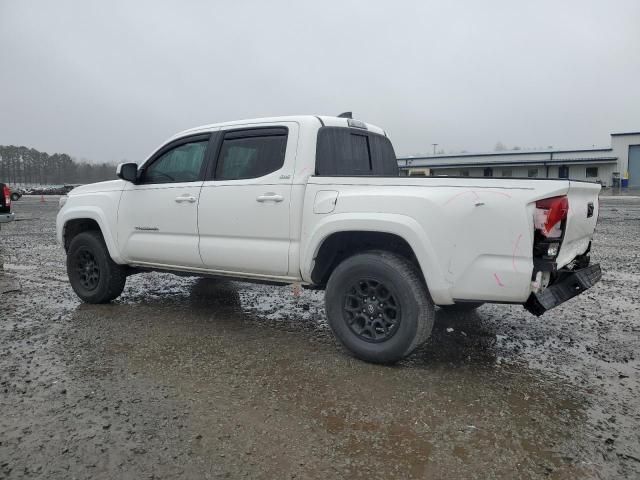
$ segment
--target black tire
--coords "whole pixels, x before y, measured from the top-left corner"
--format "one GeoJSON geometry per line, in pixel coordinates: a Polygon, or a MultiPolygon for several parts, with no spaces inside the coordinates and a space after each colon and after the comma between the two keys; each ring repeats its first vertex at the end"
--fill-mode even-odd
{"type": "Polygon", "coordinates": [[[21,195],[15,192],[11,194],[11,199],[12,201],[16,201],[20,199],[21,197],[21,195]]]}
{"type": "Polygon", "coordinates": [[[474,311],[475,310],[484,304],[484,302],[465,302],[449,305],[444,305],[438,306],[442,309],[448,312],[456,312],[461,313],[474,311]]]}
{"type": "Polygon", "coordinates": [[[392,364],[408,356],[427,339],[433,327],[435,312],[434,305],[416,267],[406,259],[396,254],[384,251],[370,251],[349,257],[336,267],[327,284],[325,295],[325,304],[329,325],[340,342],[357,358],[373,363],[392,364]],[[370,316],[371,305],[378,309],[370,316]],[[372,292],[379,292],[378,298],[368,294],[372,292]]]}
{"type": "Polygon", "coordinates": [[[67,272],[72,287],[75,292],[84,302],[94,304],[107,303],[116,298],[122,293],[126,282],[126,269],[112,261],[103,238],[99,232],[93,231],[86,231],[79,234],[72,239],[67,254],[67,272]]]}

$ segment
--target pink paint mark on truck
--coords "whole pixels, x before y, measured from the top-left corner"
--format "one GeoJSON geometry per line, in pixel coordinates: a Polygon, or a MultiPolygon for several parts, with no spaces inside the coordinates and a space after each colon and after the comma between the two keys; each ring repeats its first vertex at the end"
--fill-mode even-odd
{"type": "Polygon", "coordinates": [[[444,205],[446,205],[455,200],[463,195],[469,194],[473,194],[474,195],[476,200],[480,197],[478,195],[475,191],[471,190],[466,190],[456,194],[444,203],[444,205]]]}

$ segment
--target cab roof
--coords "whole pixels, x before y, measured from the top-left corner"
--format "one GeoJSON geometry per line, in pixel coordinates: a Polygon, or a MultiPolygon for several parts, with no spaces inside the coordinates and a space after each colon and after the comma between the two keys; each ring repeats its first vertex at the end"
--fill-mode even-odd
{"type": "MultiPolygon", "coordinates": [[[[319,128],[323,126],[350,127],[349,122],[350,119],[332,116],[312,115],[297,115],[293,116],[288,116],[270,117],[240,120],[205,125],[185,130],[174,135],[168,140],[173,140],[188,135],[206,132],[229,126],[235,126],[252,125],[264,123],[295,122],[301,125],[301,127],[312,127],[319,128]]],[[[357,122],[366,126],[367,130],[379,134],[386,135],[383,129],[374,125],[356,120],[357,122]]]]}

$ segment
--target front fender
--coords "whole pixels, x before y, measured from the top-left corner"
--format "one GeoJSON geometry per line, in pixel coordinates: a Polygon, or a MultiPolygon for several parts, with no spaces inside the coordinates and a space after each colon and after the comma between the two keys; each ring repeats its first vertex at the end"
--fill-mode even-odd
{"type": "Polygon", "coordinates": [[[56,232],[57,240],[60,245],[64,245],[63,237],[66,224],[71,220],[84,219],[94,220],[99,226],[109,253],[114,262],[121,264],[126,263],[120,255],[115,239],[113,235],[108,216],[100,207],[92,206],[75,206],[69,205],[69,201],[58,214],[56,221],[56,232]]]}
{"type": "Polygon", "coordinates": [[[307,282],[311,282],[311,273],[314,267],[315,259],[322,244],[331,234],[349,231],[367,231],[394,234],[404,239],[412,249],[418,261],[433,300],[437,304],[449,304],[453,302],[450,292],[451,285],[446,279],[439,265],[435,251],[425,231],[416,220],[406,215],[387,213],[341,213],[327,216],[319,221],[303,239],[301,270],[302,278],[307,282]]]}

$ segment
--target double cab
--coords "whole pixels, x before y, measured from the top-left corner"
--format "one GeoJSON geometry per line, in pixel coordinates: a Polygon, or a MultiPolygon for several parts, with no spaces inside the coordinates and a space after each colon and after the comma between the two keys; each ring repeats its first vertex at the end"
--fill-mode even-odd
{"type": "Polygon", "coordinates": [[[600,277],[600,266],[590,264],[589,253],[598,215],[600,185],[564,179],[400,177],[392,143],[382,128],[350,118],[323,116],[294,116],[228,122],[189,129],[172,137],[140,164],[128,163],[118,165],[116,180],[77,187],[62,199],[57,221],[57,235],[66,252],[68,276],[73,289],[84,302],[105,303],[119,297],[130,274],[153,270],[281,284],[300,283],[305,287],[325,290],[326,314],[333,332],[348,350],[365,361],[391,364],[407,356],[430,336],[436,307],[468,311],[486,302],[520,304],[537,316],[591,287],[600,277]]]}

